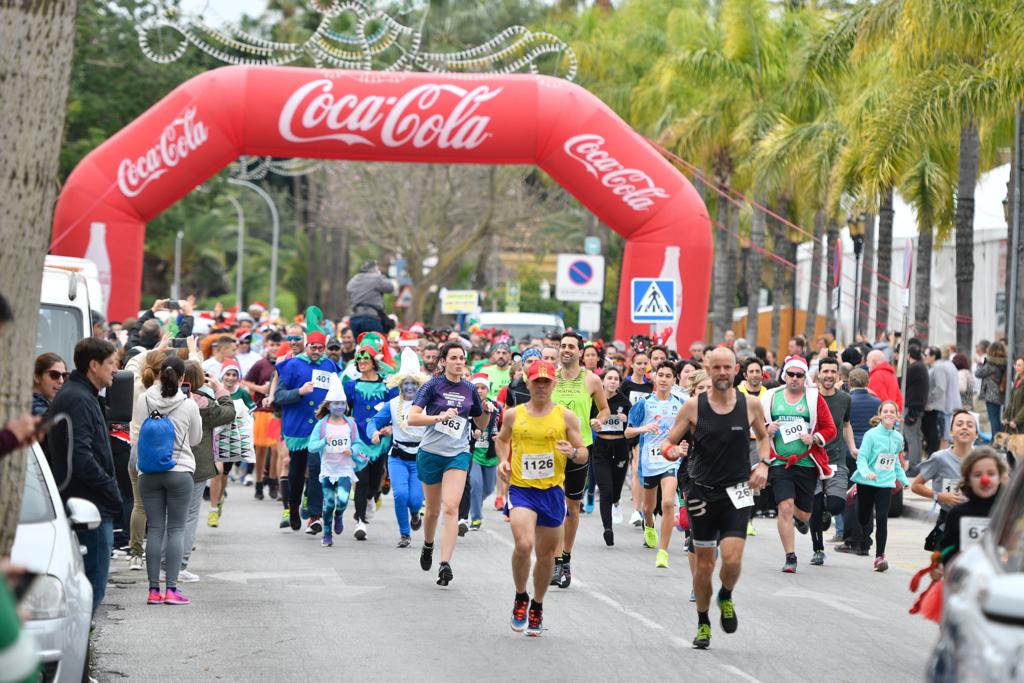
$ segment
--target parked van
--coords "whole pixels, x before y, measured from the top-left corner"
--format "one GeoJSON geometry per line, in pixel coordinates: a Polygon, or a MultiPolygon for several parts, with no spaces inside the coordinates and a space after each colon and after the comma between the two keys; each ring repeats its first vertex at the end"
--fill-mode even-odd
{"type": "Polygon", "coordinates": [[[479,323],[482,328],[506,331],[518,341],[526,337],[535,338],[542,338],[550,332],[562,332],[565,328],[563,321],[558,315],[543,313],[516,313],[494,312],[480,312],[479,317],[479,323]]]}
{"type": "MultiPolygon", "coordinates": [[[[60,267],[44,266],[36,341],[36,353],[53,352],[61,356],[69,368],[73,366],[73,354],[75,346],[79,340],[91,334],[91,310],[99,307],[91,302],[91,290],[85,272],[66,264],[60,267]]],[[[52,257],[47,257],[48,264],[52,257]]]]}

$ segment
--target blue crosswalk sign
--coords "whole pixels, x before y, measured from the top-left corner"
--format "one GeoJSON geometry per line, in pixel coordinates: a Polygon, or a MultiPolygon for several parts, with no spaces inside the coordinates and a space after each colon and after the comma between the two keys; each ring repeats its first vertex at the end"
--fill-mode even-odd
{"type": "Polygon", "coordinates": [[[676,294],[674,281],[669,279],[643,278],[634,278],[631,282],[631,321],[639,323],[673,322],[677,314],[675,308],[676,294]]]}

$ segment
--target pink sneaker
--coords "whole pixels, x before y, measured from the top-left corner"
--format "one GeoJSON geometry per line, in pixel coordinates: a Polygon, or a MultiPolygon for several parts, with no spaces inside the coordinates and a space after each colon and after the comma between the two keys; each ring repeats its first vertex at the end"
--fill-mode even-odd
{"type": "Polygon", "coordinates": [[[164,596],[160,593],[159,589],[151,588],[149,592],[147,603],[148,605],[160,604],[164,602],[164,596]]]}
{"type": "Polygon", "coordinates": [[[885,572],[888,568],[888,563],[886,559],[885,555],[880,555],[875,557],[874,564],[874,571],[879,572],[885,572]]]}
{"type": "Polygon", "coordinates": [[[185,605],[190,603],[190,599],[181,594],[176,588],[168,588],[163,599],[163,604],[174,605],[185,605]]]}

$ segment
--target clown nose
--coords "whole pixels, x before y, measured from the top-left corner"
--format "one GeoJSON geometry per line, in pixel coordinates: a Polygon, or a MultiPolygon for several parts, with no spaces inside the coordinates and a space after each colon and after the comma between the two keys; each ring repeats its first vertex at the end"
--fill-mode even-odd
{"type": "Polygon", "coordinates": [[[985,488],[989,487],[993,481],[992,478],[987,475],[983,475],[979,480],[980,485],[985,488]]]}

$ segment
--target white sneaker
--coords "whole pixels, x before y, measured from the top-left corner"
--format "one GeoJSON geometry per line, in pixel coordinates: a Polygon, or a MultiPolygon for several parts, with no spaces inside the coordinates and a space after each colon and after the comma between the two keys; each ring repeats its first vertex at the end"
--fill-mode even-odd
{"type": "Polygon", "coordinates": [[[366,539],[367,535],[367,526],[365,522],[359,521],[356,525],[354,536],[357,540],[362,541],[366,539]]]}
{"type": "Polygon", "coordinates": [[[200,577],[197,575],[187,570],[183,569],[179,571],[178,581],[182,583],[191,583],[200,581],[200,577]]]}
{"type": "Polygon", "coordinates": [[[251,475],[248,474],[243,477],[242,482],[244,486],[254,486],[255,481],[251,475]]]}
{"type": "Polygon", "coordinates": [[[630,520],[630,524],[638,527],[642,526],[643,522],[643,518],[640,512],[634,509],[630,520]]]}
{"type": "Polygon", "coordinates": [[[612,510],[612,520],[613,524],[619,524],[623,522],[623,518],[622,514],[618,505],[613,505],[612,510]]]}
{"type": "Polygon", "coordinates": [[[129,563],[129,570],[143,570],[143,558],[140,556],[131,556],[129,563]]]}

